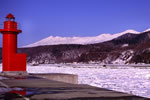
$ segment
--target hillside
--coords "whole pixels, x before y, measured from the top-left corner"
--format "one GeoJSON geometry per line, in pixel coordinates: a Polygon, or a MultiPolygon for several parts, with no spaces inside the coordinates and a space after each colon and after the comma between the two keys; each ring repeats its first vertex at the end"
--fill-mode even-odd
{"type": "Polygon", "coordinates": [[[52,45],[42,46],[26,48],[22,48],[18,49],[19,54],[20,53],[24,52],[27,53],[28,57],[27,59],[28,63],[37,64],[59,63],[71,63],[75,62],[92,63],[94,62],[104,64],[119,64],[138,63],[150,63],[150,48],[149,50],[150,44],[149,42],[150,38],[150,31],[148,31],[140,34],[136,34],[128,33],[120,36],[109,41],[104,42],[100,43],[90,44],[85,45],[77,44],[70,44],[52,45]]]}
{"type": "MultiPolygon", "coordinates": [[[[110,64],[119,64],[142,63],[149,64],[150,62],[150,42],[149,44],[150,38],[150,31],[146,31],[139,34],[127,33],[120,36],[111,40],[100,43],[88,44],[84,45],[80,44],[66,44],[39,46],[35,47],[21,48],[18,49],[18,53],[26,53],[27,55],[27,62],[33,64],[41,64],[60,63],[72,63],[76,62],[81,63],[91,63],[110,64]]],[[[2,61],[2,56],[0,55],[0,61],[2,61]]],[[[2,49],[0,49],[0,54],[1,54],[2,49]]]]}

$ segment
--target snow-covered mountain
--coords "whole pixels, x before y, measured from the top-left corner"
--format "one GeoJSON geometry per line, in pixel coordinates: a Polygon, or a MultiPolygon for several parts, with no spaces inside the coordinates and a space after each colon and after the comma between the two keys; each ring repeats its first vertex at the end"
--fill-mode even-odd
{"type": "Polygon", "coordinates": [[[134,30],[127,30],[125,31],[120,33],[112,34],[101,34],[97,36],[93,37],[95,36],[91,37],[63,37],[55,36],[57,37],[51,36],[50,36],[46,38],[32,44],[30,44],[26,46],[23,47],[32,47],[44,45],[50,45],[65,44],[89,44],[98,43],[106,41],[111,40],[127,33],[139,34],[141,32],[138,32],[134,30]]]}
{"type": "MultiPolygon", "coordinates": [[[[108,41],[96,43],[82,45],[80,44],[68,44],[68,43],[61,45],[50,45],[42,44],[46,46],[37,46],[39,45],[37,42],[37,45],[32,45],[37,47],[22,48],[18,49],[18,53],[25,53],[28,55],[27,60],[28,63],[36,64],[40,64],[59,63],[74,63],[72,62],[92,63],[94,62],[102,64],[124,64],[139,63],[143,63],[150,64],[150,38],[150,31],[148,30],[149,31],[139,33],[135,31],[128,30],[119,34],[110,35],[106,34],[103,34],[99,36],[104,38],[105,37],[110,39],[109,37],[113,38],[113,39],[108,41]]],[[[0,57],[0,62],[1,60],[1,55],[0,57]]],[[[49,38],[46,39],[49,40],[49,38]]],[[[57,40],[56,43],[58,43],[57,40]]]]}

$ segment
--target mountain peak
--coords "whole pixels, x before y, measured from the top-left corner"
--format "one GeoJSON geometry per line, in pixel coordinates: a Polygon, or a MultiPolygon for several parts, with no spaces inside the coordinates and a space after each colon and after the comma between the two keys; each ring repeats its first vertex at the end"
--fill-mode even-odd
{"type": "Polygon", "coordinates": [[[145,32],[150,31],[150,28],[149,28],[144,31],[145,32]]]}
{"type": "Polygon", "coordinates": [[[121,32],[122,34],[131,33],[136,34],[141,33],[131,29],[129,29],[123,32],[121,32]]]}

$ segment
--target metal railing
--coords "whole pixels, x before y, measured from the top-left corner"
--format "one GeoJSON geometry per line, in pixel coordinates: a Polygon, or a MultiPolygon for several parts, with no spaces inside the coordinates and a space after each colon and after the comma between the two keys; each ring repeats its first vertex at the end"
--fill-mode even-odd
{"type": "MultiPolygon", "coordinates": [[[[17,29],[21,30],[21,24],[18,23],[17,25],[17,29]]],[[[0,25],[0,29],[4,29],[4,24],[1,23],[0,25]]]]}

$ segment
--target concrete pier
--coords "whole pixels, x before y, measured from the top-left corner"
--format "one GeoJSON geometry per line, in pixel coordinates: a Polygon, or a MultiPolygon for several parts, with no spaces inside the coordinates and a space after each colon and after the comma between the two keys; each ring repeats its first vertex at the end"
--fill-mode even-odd
{"type": "Polygon", "coordinates": [[[54,73],[42,73],[38,74],[29,74],[36,77],[46,78],[45,79],[53,80],[61,82],[70,83],[74,84],[78,84],[78,76],[73,74],[68,74],[54,73]]]}
{"type": "MultiPolygon", "coordinates": [[[[45,99],[52,100],[148,100],[150,99],[136,96],[129,94],[113,91],[101,88],[85,85],[74,84],[62,82],[51,80],[45,78],[37,77],[35,76],[41,76],[38,74],[31,74],[29,75],[21,78],[13,77],[7,77],[3,76],[3,77],[0,81],[0,89],[6,90],[2,92],[4,93],[0,93],[0,99],[4,99],[9,100],[16,99],[23,100],[21,99],[41,100],[45,99]]],[[[43,75],[42,77],[46,76],[47,77],[50,75],[43,75]]],[[[57,77],[59,76],[57,75],[56,75],[57,77]]],[[[63,76],[64,78],[64,75],[63,76]]]]}

